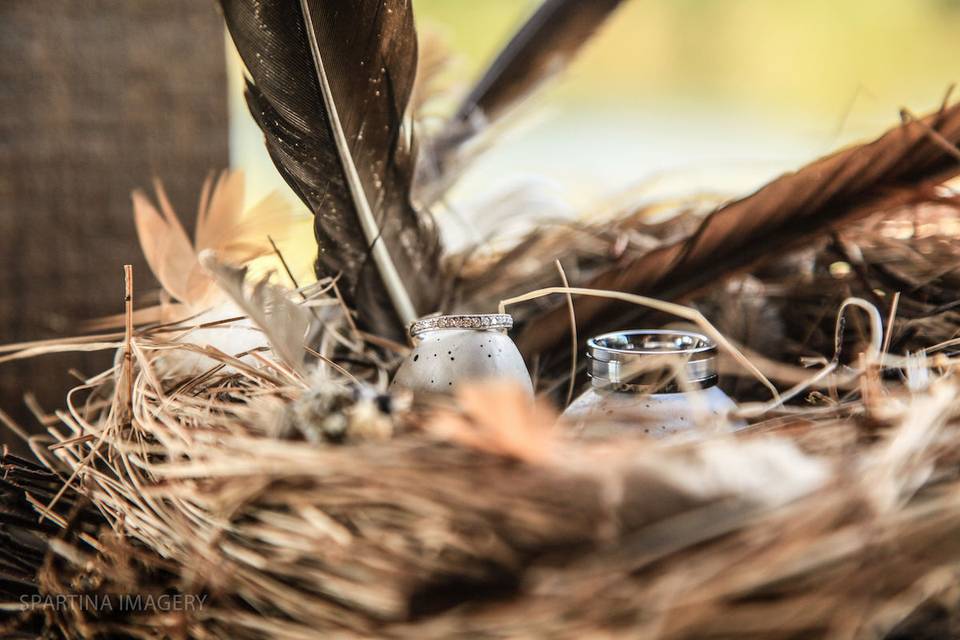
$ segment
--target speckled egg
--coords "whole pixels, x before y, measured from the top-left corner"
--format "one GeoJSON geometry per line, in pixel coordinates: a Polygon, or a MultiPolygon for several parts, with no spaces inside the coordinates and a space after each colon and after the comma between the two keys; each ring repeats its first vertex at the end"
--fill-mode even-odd
{"type": "Polygon", "coordinates": [[[514,380],[533,395],[533,389],[531,379],[519,350],[511,339],[502,329],[487,329],[439,328],[424,332],[415,337],[416,346],[398,370],[392,385],[417,392],[450,393],[462,382],[495,379],[501,380],[506,379],[514,380]]]}
{"type": "Polygon", "coordinates": [[[562,417],[570,424],[577,426],[587,436],[596,436],[632,433],[657,438],[698,429],[726,428],[746,426],[739,420],[729,421],[727,415],[737,406],[719,387],[715,387],[683,393],[641,394],[589,389],[567,408],[562,417]]]}

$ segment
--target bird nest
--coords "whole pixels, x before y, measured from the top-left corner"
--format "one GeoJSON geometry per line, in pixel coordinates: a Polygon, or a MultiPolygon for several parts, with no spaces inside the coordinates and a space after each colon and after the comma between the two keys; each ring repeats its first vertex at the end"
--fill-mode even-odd
{"type": "MultiPolygon", "coordinates": [[[[523,98],[566,63],[620,2],[546,2],[508,44],[454,115],[431,133],[424,105],[442,61],[419,51],[410,2],[221,2],[224,18],[247,69],[246,99],[279,172],[315,215],[319,283],[291,292],[265,277],[252,286],[242,265],[264,257],[263,240],[286,228],[284,203],[268,197],[242,216],[243,178],[230,173],[204,186],[192,242],[160,188],[156,207],[139,191],[133,198],[135,221],[147,261],[166,293],[158,307],[135,309],[129,270],[122,332],[0,348],[0,361],[71,350],[116,352],[114,366],[80,384],[53,415],[32,406],[45,435],[31,437],[0,411],[0,420],[29,441],[37,462],[3,453],[0,481],[0,633],[5,637],[238,639],[608,637],[678,638],[955,637],[960,606],[960,405],[953,352],[958,321],[958,198],[947,182],[959,174],[960,106],[949,102],[922,119],[903,111],[903,123],[871,143],[841,150],[704,215],[702,200],[621,210],[605,219],[584,214],[579,223],[538,224],[526,238],[479,244],[458,255],[444,251],[432,212],[442,211],[447,189],[523,98]],[[625,430],[587,439],[556,414],[584,380],[577,354],[584,339],[613,329],[663,326],[679,317],[718,341],[727,391],[741,403],[735,413],[658,441],[625,430]],[[406,352],[404,328],[425,312],[491,312],[509,302],[538,401],[502,381],[459,385],[451,396],[426,398],[388,391],[387,382],[406,352]]],[[[501,221],[518,219],[516,202],[490,201],[481,216],[501,221]]]]}
{"type": "MultiPolygon", "coordinates": [[[[383,346],[370,344],[334,304],[307,303],[340,339],[315,353],[315,365],[300,369],[284,361],[281,349],[254,348],[234,355],[203,342],[204,332],[229,326],[276,335],[277,315],[185,321],[21,350],[15,356],[94,346],[118,350],[115,366],[72,390],[63,411],[39,416],[49,435],[29,439],[42,464],[4,455],[1,489],[6,628],[69,637],[199,638],[426,637],[625,637],[676,638],[945,637],[957,631],[960,518],[960,405],[951,349],[956,312],[931,294],[951,287],[956,215],[952,208],[926,205],[890,212],[753,271],[694,301],[767,377],[796,387],[775,400],[746,375],[727,376],[751,423],[740,431],[714,425],[661,441],[625,434],[584,440],[564,423],[546,397],[534,403],[508,384],[464,385],[451,399],[423,401],[385,394],[383,372],[394,365],[383,346]],[[838,311],[850,295],[869,313],[838,311]],[[806,356],[810,369],[781,364],[806,356]],[[893,294],[889,279],[912,283],[893,294]]],[[[240,295],[264,302],[268,285],[243,290],[240,295]]],[[[738,358],[727,359],[727,373],[742,371],[738,358]]],[[[552,377],[565,381],[566,365],[552,377]]]]}

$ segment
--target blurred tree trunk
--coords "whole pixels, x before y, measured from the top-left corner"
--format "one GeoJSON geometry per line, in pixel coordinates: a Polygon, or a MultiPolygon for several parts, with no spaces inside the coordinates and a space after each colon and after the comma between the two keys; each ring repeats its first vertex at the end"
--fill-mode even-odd
{"type": "MultiPolygon", "coordinates": [[[[132,262],[139,295],[156,286],[141,256],[132,221],[130,191],[137,187],[149,187],[153,177],[161,177],[179,214],[194,216],[201,183],[208,172],[226,167],[229,158],[223,25],[212,0],[5,0],[0,3],[0,344],[74,334],[82,320],[123,311],[122,264],[132,262]]],[[[110,365],[112,352],[75,356],[47,356],[31,361],[0,364],[0,406],[34,431],[40,426],[23,408],[23,392],[34,391],[48,410],[62,406],[64,390],[70,385],[68,367],[90,376],[110,365]]],[[[0,426],[0,442],[12,440],[0,426]]]]}

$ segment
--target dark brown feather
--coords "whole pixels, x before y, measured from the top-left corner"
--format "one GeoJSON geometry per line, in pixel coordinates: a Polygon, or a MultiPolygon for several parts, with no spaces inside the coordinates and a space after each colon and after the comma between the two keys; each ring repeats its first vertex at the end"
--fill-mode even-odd
{"type": "MultiPolygon", "coordinates": [[[[765,257],[776,255],[841,225],[882,210],[890,210],[929,195],[929,187],[960,173],[957,157],[930,133],[931,128],[951,144],[960,143],[960,105],[955,105],[891,130],[873,142],[842,150],[777,179],[746,198],[729,203],[710,214],[692,236],[653,250],[625,264],[617,264],[578,286],[637,293],[673,301],[717,283],[765,257]]],[[[553,309],[529,321],[518,340],[524,355],[540,354],[548,358],[568,351],[569,325],[567,308],[558,303],[553,309]]],[[[606,331],[626,328],[643,310],[600,299],[586,298],[576,301],[578,331],[586,338],[606,331]]]]}
{"type": "Polygon", "coordinates": [[[546,0],[523,26],[500,53],[463,102],[454,116],[454,121],[462,123],[493,121],[555,74],[563,70],[611,13],[620,5],[621,0],[546,0]]]}
{"type": "Polygon", "coordinates": [[[341,289],[348,303],[357,308],[360,323],[371,331],[390,338],[401,338],[410,319],[395,295],[406,295],[416,316],[434,311],[440,294],[440,240],[432,219],[415,211],[409,200],[413,168],[411,129],[406,111],[416,73],[417,51],[412,8],[408,0],[221,0],[227,26],[249,73],[247,99],[250,110],[265,135],[267,147],[280,173],[315,215],[318,246],[317,273],[320,277],[341,275],[341,289]],[[397,294],[381,261],[382,253],[382,244],[405,292],[397,294]],[[376,225],[373,234],[362,223],[364,205],[368,208],[376,225]],[[325,100],[332,99],[335,109],[329,109],[325,100]],[[338,139],[345,140],[345,148],[338,148],[338,139]]]}
{"type": "Polygon", "coordinates": [[[430,144],[430,149],[420,160],[417,178],[417,200],[431,203],[456,177],[447,174],[457,165],[457,152],[462,145],[531,94],[546,81],[564,69],[611,13],[621,4],[621,0],[545,0],[501,51],[458,108],[455,114],[430,144]]]}

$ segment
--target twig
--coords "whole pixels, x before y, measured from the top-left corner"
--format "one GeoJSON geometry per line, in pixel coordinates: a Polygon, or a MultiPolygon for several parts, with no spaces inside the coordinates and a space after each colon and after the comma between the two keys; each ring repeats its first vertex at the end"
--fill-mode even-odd
{"type": "MultiPolygon", "coordinates": [[[[575,388],[575,382],[578,360],[578,347],[579,343],[577,331],[575,311],[572,295],[568,292],[566,296],[570,315],[571,337],[571,367],[566,400],[565,405],[569,405],[572,401],[573,395],[575,388]]],[[[555,259],[555,263],[558,270],[564,287],[569,288],[569,283],[561,263],[559,259],[555,259]]]]}
{"type": "MultiPolygon", "coordinates": [[[[287,262],[272,237],[268,234],[267,238],[274,251],[281,263],[287,275],[294,287],[294,289],[305,303],[310,302],[301,289],[299,284],[287,262]]],[[[315,309],[309,305],[303,305],[308,308],[316,320],[321,321],[315,309]]]]}
{"type": "Polygon", "coordinates": [[[59,346],[67,342],[78,344],[89,343],[93,342],[102,343],[109,340],[114,340],[123,337],[124,334],[119,332],[84,336],[79,336],[65,339],[63,338],[57,338],[15,343],[11,343],[0,346],[0,353],[6,353],[17,352],[27,350],[39,350],[46,346],[59,346]]]}
{"type": "Polygon", "coordinates": [[[891,305],[885,334],[881,352],[881,356],[886,355],[890,347],[895,320],[901,295],[898,290],[894,295],[891,305]]]}
{"type": "Polygon", "coordinates": [[[280,251],[277,245],[271,236],[267,234],[267,238],[270,244],[281,263],[285,271],[295,288],[300,294],[301,298],[305,301],[307,300],[306,296],[300,291],[300,287],[288,264],[283,255],[280,251]]]}
{"type": "Polygon", "coordinates": [[[901,119],[905,122],[913,122],[917,124],[933,142],[939,146],[950,155],[959,160],[960,160],[960,149],[941,134],[911,112],[905,108],[901,108],[900,113],[901,119]]]}
{"type": "Polygon", "coordinates": [[[355,339],[362,340],[359,329],[358,328],[354,321],[349,308],[346,304],[340,292],[336,281],[332,282],[333,290],[338,301],[342,308],[346,320],[353,334],[355,339]]]}
{"type": "Polygon", "coordinates": [[[363,341],[382,347],[401,355],[409,354],[410,348],[395,341],[362,331],[358,332],[358,334],[363,341]]]}
{"type": "Polygon", "coordinates": [[[851,306],[855,306],[866,312],[870,321],[870,344],[867,356],[871,362],[876,362],[881,354],[883,335],[882,317],[876,307],[864,299],[855,297],[849,297],[843,301],[837,313],[834,340],[835,352],[832,361],[839,362],[842,349],[842,338],[845,324],[844,319],[844,311],[851,306]]]}
{"type": "Polygon", "coordinates": [[[132,350],[133,326],[133,270],[132,265],[126,264],[124,268],[125,294],[124,300],[125,304],[125,314],[126,318],[124,342],[124,361],[125,367],[124,376],[128,395],[127,400],[127,404],[131,417],[133,413],[133,373],[132,350]]]}
{"type": "Polygon", "coordinates": [[[337,371],[351,380],[354,384],[360,384],[359,380],[347,370],[329,358],[328,358],[310,347],[306,347],[307,352],[310,353],[322,361],[331,366],[337,371]]]}

